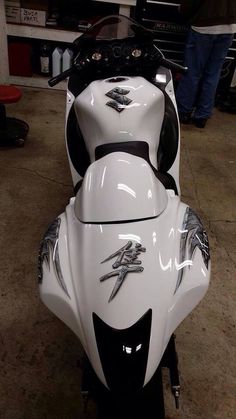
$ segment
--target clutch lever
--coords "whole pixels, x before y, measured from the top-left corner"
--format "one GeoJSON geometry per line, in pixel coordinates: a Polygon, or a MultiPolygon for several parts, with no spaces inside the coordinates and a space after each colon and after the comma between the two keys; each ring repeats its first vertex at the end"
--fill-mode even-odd
{"type": "Polygon", "coordinates": [[[54,77],[50,78],[48,82],[49,86],[52,87],[56,85],[60,82],[64,80],[68,77],[71,76],[74,71],[73,67],[72,67],[67,70],[54,77]]]}

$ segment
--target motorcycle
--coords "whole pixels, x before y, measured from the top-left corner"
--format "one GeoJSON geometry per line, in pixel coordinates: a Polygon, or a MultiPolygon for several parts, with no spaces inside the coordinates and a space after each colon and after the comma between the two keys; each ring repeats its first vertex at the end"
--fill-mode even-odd
{"type": "Polygon", "coordinates": [[[174,331],[203,298],[208,288],[210,276],[210,258],[207,234],[199,218],[191,208],[180,200],[179,170],[180,142],[179,124],[171,70],[186,71],[183,67],[166,59],[158,48],[153,33],[127,17],[117,16],[104,17],[73,43],[74,58],[72,67],[49,81],[51,86],[68,77],[66,116],[66,144],[75,193],[63,213],[53,221],[42,240],[39,257],[39,286],[41,298],[45,305],[74,332],[79,339],[85,352],[85,363],[81,390],[85,401],[90,395],[97,401],[99,417],[103,419],[126,418],[165,418],[165,412],[162,379],[162,367],[169,367],[171,386],[177,409],[179,405],[180,387],[174,331]]]}

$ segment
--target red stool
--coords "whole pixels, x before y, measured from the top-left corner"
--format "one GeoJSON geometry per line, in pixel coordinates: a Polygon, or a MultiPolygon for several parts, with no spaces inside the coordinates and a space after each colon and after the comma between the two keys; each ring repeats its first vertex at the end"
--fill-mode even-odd
{"type": "Polygon", "coordinates": [[[20,147],[24,146],[24,142],[28,132],[29,128],[28,124],[21,120],[15,118],[11,118],[6,116],[6,111],[5,104],[15,103],[19,101],[22,95],[22,93],[20,89],[16,87],[7,85],[0,85],[0,146],[10,146],[14,145],[20,147]]]}

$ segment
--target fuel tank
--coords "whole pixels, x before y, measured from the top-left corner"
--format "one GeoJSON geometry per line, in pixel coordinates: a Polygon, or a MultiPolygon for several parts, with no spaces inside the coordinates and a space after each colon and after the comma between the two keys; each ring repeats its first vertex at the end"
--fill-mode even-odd
{"type": "Polygon", "coordinates": [[[95,150],[97,146],[111,143],[137,141],[146,141],[149,145],[150,161],[157,168],[157,151],[159,144],[160,133],[164,116],[164,108],[165,104],[164,95],[161,90],[142,77],[119,77],[102,80],[98,80],[91,83],[75,100],[74,106],[78,122],[86,144],[92,163],[95,159],[95,150]]]}

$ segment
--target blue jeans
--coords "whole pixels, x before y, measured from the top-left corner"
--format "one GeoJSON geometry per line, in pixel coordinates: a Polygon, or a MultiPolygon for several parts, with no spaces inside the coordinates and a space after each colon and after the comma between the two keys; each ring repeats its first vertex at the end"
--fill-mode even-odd
{"type": "Polygon", "coordinates": [[[222,67],[228,50],[233,40],[233,34],[222,34],[216,35],[199,33],[191,29],[189,32],[185,50],[185,64],[188,68],[188,72],[181,78],[177,88],[176,97],[179,113],[192,113],[195,108],[194,118],[210,118],[214,105],[216,91],[220,76],[222,67]]]}

